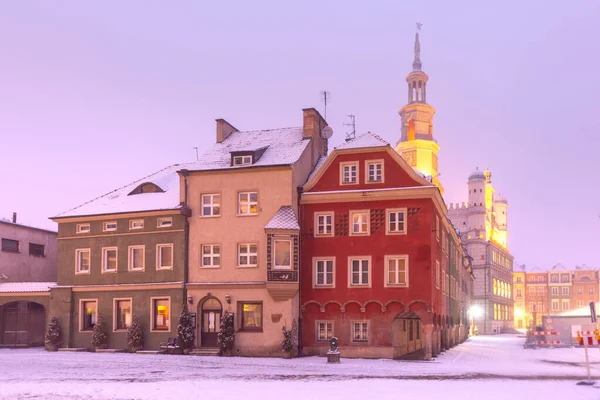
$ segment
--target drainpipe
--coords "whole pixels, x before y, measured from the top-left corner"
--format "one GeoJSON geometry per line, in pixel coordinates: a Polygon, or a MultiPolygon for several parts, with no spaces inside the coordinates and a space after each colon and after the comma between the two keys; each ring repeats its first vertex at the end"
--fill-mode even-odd
{"type": "Polygon", "coordinates": [[[301,275],[302,267],[302,219],[301,196],[303,190],[302,186],[298,186],[297,189],[298,220],[300,225],[299,240],[299,249],[298,256],[299,258],[298,263],[299,267],[298,274],[299,291],[298,316],[298,355],[301,356],[303,351],[302,338],[302,314],[301,310],[302,304],[302,273],[301,275]]]}
{"type": "Polygon", "coordinates": [[[188,201],[188,186],[187,179],[189,172],[186,168],[180,171],[184,179],[184,200],[182,206],[182,213],[185,217],[184,226],[184,270],[183,285],[184,289],[183,294],[184,294],[183,298],[184,304],[187,304],[187,287],[189,268],[189,217],[191,214],[191,209],[189,209],[187,205],[188,201]]]}

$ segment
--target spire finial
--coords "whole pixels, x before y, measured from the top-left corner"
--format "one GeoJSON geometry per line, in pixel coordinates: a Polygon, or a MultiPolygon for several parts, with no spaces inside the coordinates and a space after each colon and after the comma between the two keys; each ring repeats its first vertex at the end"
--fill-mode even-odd
{"type": "Polygon", "coordinates": [[[422,23],[416,23],[417,27],[417,30],[415,38],[414,51],[413,71],[421,71],[422,64],[420,58],[420,46],[419,35],[418,31],[420,31],[422,26],[422,23]]]}

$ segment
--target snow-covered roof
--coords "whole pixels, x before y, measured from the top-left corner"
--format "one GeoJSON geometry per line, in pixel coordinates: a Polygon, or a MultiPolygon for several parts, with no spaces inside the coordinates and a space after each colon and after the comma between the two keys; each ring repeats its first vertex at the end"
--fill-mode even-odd
{"type": "Polygon", "coordinates": [[[50,288],[56,286],[56,282],[7,282],[3,283],[0,283],[0,293],[8,293],[31,292],[45,292],[50,290],[50,288]]]}
{"type": "Polygon", "coordinates": [[[265,227],[265,229],[297,230],[301,230],[300,229],[296,216],[292,207],[290,206],[282,206],[275,214],[273,217],[265,227]]]}
{"type": "Polygon", "coordinates": [[[334,148],[337,149],[354,149],[358,148],[379,147],[389,145],[389,143],[377,135],[370,132],[368,132],[355,138],[334,148]]]}
{"type": "Polygon", "coordinates": [[[94,199],[74,208],[60,214],[54,217],[55,218],[132,212],[176,209],[180,207],[180,201],[179,178],[177,171],[184,168],[186,164],[174,164],[159,171],[94,199]],[[151,192],[134,194],[130,195],[130,193],[144,183],[151,183],[159,187],[163,192],[151,192]]]}
{"type": "Polygon", "coordinates": [[[309,176],[308,175],[307,181],[309,181],[318,171],[325,163],[327,159],[327,156],[322,156],[324,157],[319,158],[313,170],[309,176]]]}
{"type": "MultiPolygon", "coordinates": [[[[589,317],[591,316],[590,311],[589,303],[585,306],[573,309],[557,314],[558,316],[571,317],[589,317]]],[[[596,310],[600,310],[600,303],[595,303],[596,305],[596,310]]]]}
{"type": "Polygon", "coordinates": [[[303,127],[298,127],[266,130],[233,132],[220,143],[216,143],[212,148],[202,155],[198,161],[189,164],[186,168],[191,171],[231,169],[293,164],[298,160],[310,142],[310,139],[303,138],[303,127]],[[254,151],[265,148],[259,159],[253,165],[231,166],[231,152],[254,151]]]}

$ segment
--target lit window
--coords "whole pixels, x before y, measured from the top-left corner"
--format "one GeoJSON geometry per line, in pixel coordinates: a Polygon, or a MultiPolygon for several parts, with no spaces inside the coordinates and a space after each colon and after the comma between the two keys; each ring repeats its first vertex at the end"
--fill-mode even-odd
{"type": "Polygon", "coordinates": [[[590,294],[594,294],[595,290],[594,291],[594,287],[590,286],[589,288],[588,286],[588,293],[590,294]]]}
{"type": "Polygon", "coordinates": [[[128,271],[143,271],[145,267],[145,246],[141,245],[142,246],[129,246],[129,256],[128,271]]]}
{"type": "Polygon", "coordinates": [[[274,240],[275,256],[275,260],[274,269],[291,269],[291,241],[287,240],[274,240]]]}
{"type": "Polygon", "coordinates": [[[247,331],[255,330],[262,331],[262,303],[238,303],[240,308],[242,330],[249,330],[247,331]]]}
{"type": "Polygon", "coordinates": [[[92,331],[97,321],[97,300],[81,300],[80,315],[80,331],[92,331]]]}
{"type": "Polygon", "coordinates": [[[257,244],[253,243],[247,243],[243,244],[238,244],[238,266],[243,267],[253,267],[257,266],[258,253],[257,252],[257,244]]]}
{"type": "Polygon", "coordinates": [[[529,287],[529,294],[531,295],[535,295],[536,291],[535,287],[529,287]]]}
{"type": "Polygon", "coordinates": [[[205,194],[201,196],[201,216],[205,217],[209,217],[220,216],[220,211],[221,205],[220,194],[205,194]]]}
{"type": "Polygon", "coordinates": [[[117,270],[118,261],[117,257],[118,249],[117,247],[102,248],[102,272],[116,272],[117,270]]]}
{"type": "Polygon", "coordinates": [[[114,299],[114,312],[115,320],[113,325],[115,330],[125,330],[131,325],[132,319],[132,299],[114,299]]]}
{"type": "Polygon", "coordinates": [[[233,159],[233,165],[236,166],[251,165],[252,163],[252,156],[248,155],[244,156],[234,156],[233,159]]]}
{"type": "Polygon", "coordinates": [[[315,236],[334,236],[333,229],[333,213],[316,213],[315,216],[315,223],[316,227],[315,232],[315,236]]]}
{"type": "Polygon", "coordinates": [[[552,300],[552,310],[554,311],[558,311],[559,309],[559,304],[558,300],[552,300]]]}
{"type": "Polygon", "coordinates": [[[140,219],[141,220],[130,220],[129,223],[129,228],[130,230],[134,230],[143,229],[144,227],[144,220],[140,219]]]}
{"type": "Polygon", "coordinates": [[[408,287],[408,256],[385,256],[386,262],[387,271],[386,286],[399,286],[408,287]]]}
{"type": "Polygon", "coordinates": [[[563,301],[562,304],[562,310],[565,311],[565,310],[569,310],[570,306],[569,308],[569,301],[563,301]]]}
{"type": "Polygon", "coordinates": [[[201,267],[209,267],[218,268],[220,265],[220,260],[221,256],[220,249],[220,245],[212,244],[212,245],[208,244],[206,245],[202,245],[202,260],[201,267]]]}
{"type": "Polygon", "coordinates": [[[90,274],[90,249],[76,249],[76,274],[90,274]]]}
{"type": "Polygon", "coordinates": [[[103,231],[116,231],[117,229],[117,222],[113,222],[104,222],[103,225],[103,231]]]}
{"type": "Polygon", "coordinates": [[[351,225],[351,235],[369,235],[369,211],[350,211],[351,219],[350,221],[351,225]]]}
{"type": "Polygon", "coordinates": [[[331,321],[316,321],[317,337],[317,341],[329,341],[333,336],[333,322],[331,321]]]}
{"type": "Polygon", "coordinates": [[[367,177],[367,183],[374,183],[383,182],[383,161],[366,161],[367,177]]]}
{"type": "Polygon", "coordinates": [[[332,287],[334,284],[334,259],[316,259],[315,262],[315,287],[332,287]]]}
{"type": "Polygon", "coordinates": [[[258,201],[257,192],[240,192],[238,195],[238,215],[254,215],[258,214],[258,201]]]}
{"type": "Polygon", "coordinates": [[[172,225],[172,217],[163,217],[157,219],[157,227],[160,228],[171,227],[172,225]]]}
{"type": "Polygon", "coordinates": [[[370,258],[350,258],[350,268],[351,282],[350,280],[352,286],[368,286],[370,283],[370,258]]]}
{"type": "Polygon", "coordinates": [[[368,342],[368,322],[364,321],[353,321],[352,324],[352,342],[368,342]]]}
{"type": "Polygon", "coordinates": [[[358,162],[353,162],[351,163],[340,163],[341,173],[341,184],[357,184],[358,168],[358,162]]]}
{"type": "Polygon", "coordinates": [[[152,298],[152,330],[163,331],[170,331],[170,316],[169,312],[170,306],[170,298],[152,298]]]}
{"type": "Polygon", "coordinates": [[[406,209],[398,209],[394,210],[387,210],[387,234],[406,234],[406,209]]]}
{"type": "Polygon", "coordinates": [[[89,233],[90,231],[90,224],[77,224],[76,227],[76,233],[78,234],[85,233],[89,233]]]}
{"type": "Polygon", "coordinates": [[[157,244],[157,264],[156,269],[173,269],[173,244],[157,244]]]}

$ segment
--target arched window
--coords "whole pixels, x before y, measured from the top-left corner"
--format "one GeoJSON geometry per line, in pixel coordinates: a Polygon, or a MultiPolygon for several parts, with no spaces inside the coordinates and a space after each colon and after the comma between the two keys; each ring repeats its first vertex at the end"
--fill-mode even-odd
{"type": "Polygon", "coordinates": [[[130,195],[146,193],[165,192],[160,187],[153,183],[149,182],[146,182],[139,185],[133,190],[128,194],[130,195]]]}

